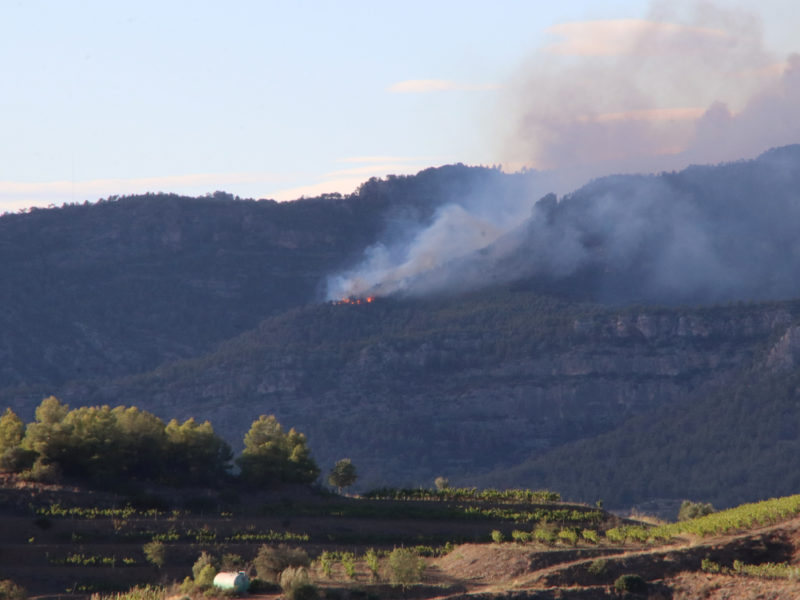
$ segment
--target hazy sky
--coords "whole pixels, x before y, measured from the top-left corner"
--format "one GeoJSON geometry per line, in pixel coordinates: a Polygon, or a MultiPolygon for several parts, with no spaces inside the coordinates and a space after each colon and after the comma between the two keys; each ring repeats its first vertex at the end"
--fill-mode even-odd
{"type": "Polygon", "coordinates": [[[763,150],[759,145],[800,141],[777,117],[788,116],[768,102],[789,103],[800,88],[800,62],[790,58],[799,24],[795,2],[780,0],[737,2],[652,2],[640,0],[539,2],[534,0],[361,2],[243,1],[236,2],[0,0],[0,211],[149,191],[201,194],[221,189],[243,197],[286,199],[332,191],[347,192],[371,176],[415,172],[425,167],[455,162],[548,168],[616,166],[635,159],[645,168],[667,156],[701,161],[730,158],[712,151],[724,130],[727,151],[753,155],[763,150]],[[773,114],[769,137],[753,139],[755,115],[773,114]]]}

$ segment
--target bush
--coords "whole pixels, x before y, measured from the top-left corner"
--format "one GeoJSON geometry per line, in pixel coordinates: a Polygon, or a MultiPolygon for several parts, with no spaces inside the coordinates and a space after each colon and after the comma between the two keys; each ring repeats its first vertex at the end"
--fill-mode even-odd
{"type": "Polygon", "coordinates": [[[193,579],[197,581],[201,573],[206,566],[210,565],[215,567],[215,561],[211,555],[204,551],[203,551],[193,565],[192,570],[193,579]]]}
{"type": "Polygon", "coordinates": [[[207,564],[200,570],[198,575],[195,579],[196,586],[202,588],[210,588],[213,584],[214,579],[217,573],[217,569],[211,564],[207,564]]]}
{"type": "Polygon", "coordinates": [[[494,543],[502,543],[504,540],[504,536],[502,532],[498,530],[493,530],[491,533],[491,538],[494,543]]]}
{"type": "Polygon", "coordinates": [[[307,553],[303,550],[299,548],[290,548],[284,545],[274,546],[262,545],[256,557],[253,562],[258,577],[270,582],[278,583],[281,572],[290,567],[306,567],[310,566],[310,560],[307,553]]]}
{"type": "Polygon", "coordinates": [[[404,587],[420,581],[425,567],[425,562],[412,551],[406,548],[395,548],[389,556],[389,565],[391,573],[391,578],[393,583],[402,585],[404,587]]]}
{"type": "Polygon", "coordinates": [[[583,529],[581,533],[583,539],[591,543],[596,544],[599,542],[599,538],[597,530],[587,529],[583,529]]]}
{"type": "Polygon", "coordinates": [[[522,544],[530,542],[533,538],[533,533],[526,532],[519,530],[513,530],[511,534],[512,540],[515,542],[522,544]]]}
{"type": "Polygon", "coordinates": [[[615,590],[621,593],[626,592],[637,594],[643,594],[647,593],[647,583],[641,576],[634,574],[624,574],[617,578],[614,584],[615,590]]]}
{"type": "Polygon", "coordinates": [[[290,566],[281,572],[279,577],[280,585],[283,590],[285,595],[288,600],[315,600],[318,596],[317,587],[311,584],[307,569],[303,566],[295,567],[290,566]]]}
{"type": "Polygon", "coordinates": [[[351,579],[356,579],[356,568],[355,557],[352,553],[346,552],[341,554],[340,561],[347,575],[351,579]]]}
{"type": "Polygon", "coordinates": [[[164,588],[155,586],[146,585],[144,586],[136,586],[126,591],[107,594],[103,594],[95,593],[91,595],[90,600],[163,600],[167,594],[164,588]]]}
{"type": "Polygon", "coordinates": [[[559,539],[571,545],[576,545],[578,540],[578,533],[575,529],[569,528],[562,528],[557,535],[559,539]]]}
{"type": "Polygon", "coordinates": [[[248,588],[248,594],[271,594],[279,592],[281,588],[278,584],[264,581],[264,580],[257,577],[252,579],[251,578],[248,588]]]}
{"type": "Polygon", "coordinates": [[[377,581],[379,578],[379,558],[377,552],[373,548],[369,548],[366,552],[364,556],[365,561],[367,566],[371,573],[373,580],[377,581]]]}
{"type": "Polygon", "coordinates": [[[605,533],[607,540],[611,542],[616,544],[620,544],[624,542],[626,537],[623,531],[619,528],[609,528],[605,533]]]}
{"type": "Polygon", "coordinates": [[[556,538],[555,525],[548,523],[540,523],[532,532],[534,538],[541,543],[552,544],[556,538]]]}
{"type": "Polygon", "coordinates": [[[594,559],[587,570],[591,575],[598,576],[602,575],[606,572],[608,561],[602,558],[594,559]]]}
{"type": "Polygon", "coordinates": [[[318,559],[319,564],[322,570],[324,575],[329,578],[332,576],[332,567],[334,559],[332,554],[327,551],[323,551],[320,555],[318,559]]]}
{"type": "Polygon", "coordinates": [[[160,569],[164,566],[166,553],[164,544],[160,541],[151,541],[143,546],[143,550],[146,560],[160,569]]]}
{"type": "Polygon", "coordinates": [[[713,561],[708,558],[704,558],[701,562],[701,571],[708,573],[718,573],[722,572],[722,568],[720,564],[713,561]]]}
{"type": "Polygon", "coordinates": [[[192,567],[193,583],[187,579],[183,584],[189,589],[196,588],[205,589],[210,588],[213,584],[213,580],[217,573],[216,563],[211,555],[203,551],[192,567]]]}
{"type": "Polygon", "coordinates": [[[686,521],[711,514],[716,512],[712,504],[708,503],[696,502],[686,500],[682,502],[678,515],[678,521],[686,521]]]}
{"type": "Polygon", "coordinates": [[[26,590],[11,580],[7,579],[5,580],[0,580],[0,600],[24,600],[27,596],[26,590]]]}
{"type": "Polygon", "coordinates": [[[221,571],[239,571],[244,570],[246,566],[246,562],[240,555],[232,553],[227,553],[222,556],[220,568],[221,571]]]}

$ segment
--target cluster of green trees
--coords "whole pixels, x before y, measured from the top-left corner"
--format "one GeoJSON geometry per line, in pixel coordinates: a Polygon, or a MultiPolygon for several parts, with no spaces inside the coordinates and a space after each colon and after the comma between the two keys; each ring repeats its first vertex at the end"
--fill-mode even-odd
{"type": "MultiPolygon", "coordinates": [[[[34,422],[27,425],[9,408],[0,418],[0,471],[20,473],[29,478],[44,480],[62,475],[107,484],[133,479],[165,482],[180,485],[203,485],[231,477],[233,454],[229,445],[215,433],[210,422],[197,423],[192,417],[181,423],[174,419],[166,423],[155,415],[134,407],[83,407],[72,409],[52,396],[43,400],[36,410],[34,422]]],[[[235,461],[240,469],[238,479],[246,485],[265,486],[283,482],[310,483],[318,477],[319,469],[312,458],[304,435],[292,429],[286,432],[273,416],[262,416],[254,422],[244,438],[244,451],[235,461]]]]}

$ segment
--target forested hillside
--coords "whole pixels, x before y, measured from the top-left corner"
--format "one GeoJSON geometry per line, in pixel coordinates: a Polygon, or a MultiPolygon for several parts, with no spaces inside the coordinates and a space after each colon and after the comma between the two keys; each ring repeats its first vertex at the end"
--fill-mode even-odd
{"type": "Polygon", "coordinates": [[[800,490],[800,376],[795,355],[790,368],[774,371],[767,362],[757,361],[727,384],[702,395],[692,395],[632,419],[619,428],[595,438],[578,441],[539,456],[509,470],[502,470],[480,479],[484,485],[522,484],[534,482],[561,490],[570,498],[602,498],[613,506],[627,506],[650,499],[683,497],[708,501],[719,507],[752,500],[760,495],[775,496],[800,490]]]}
{"type": "MultiPolygon", "coordinates": [[[[741,386],[741,375],[762,369],[771,349],[781,348],[781,338],[800,313],[798,303],[737,305],[705,309],[609,308],[562,302],[523,291],[498,289],[464,297],[426,301],[379,300],[359,305],[327,303],[300,308],[264,321],[258,328],[223,344],[219,350],[202,358],[165,365],[151,373],[98,384],[70,384],[56,392],[69,404],[136,404],[163,417],[211,419],[217,431],[234,444],[255,414],[274,413],[282,423],[306,432],[313,455],[324,469],[343,456],[351,457],[359,469],[362,488],[386,484],[429,485],[437,475],[465,484],[477,482],[480,474],[511,467],[554,450],[572,442],[636,432],[640,437],[618,441],[614,452],[583,442],[584,453],[510,472],[501,483],[519,481],[532,487],[563,486],[572,498],[630,504],[652,497],[650,491],[681,495],[681,481],[706,481],[709,485],[688,490],[700,500],[712,491],[718,504],[768,495],[788,485],[786,477],[770,482],[745,476],[754,463],[775,459],[773,472],[795,463],[776,460],[782,437],[763,435],[736,452],[708,454],[710,446],[735,447],[746,430],[761,432],[760,425],[745,419],[734,429],[729,422],[746,416],[744,411],[727,412],[717,405],[741,386]],[[717,473],[732,472],[727,487],[713,488],[709,460],[717,473]],[[696,412],[696,427],[685,426],[696,412]],[[720,409],[725,417],[711,418],[720,409]]],[[[765,423],[799,418],[791,403],[770,401],[762,405],[759,420],[765,423]]]]}
{"type": "Polygon", "coordinates": [[[52,394],[72,405],[136,405],[164,419],[207,418],[236,451],[242,431],[260,414],[275,414],[282,424],[306,432],[312,454],[323,469],[347,455],[359,466],[360,486],[429,484],[438,475],[466,485],[479,482],[560,489],[568,498],[625,505],[657,497],[689,496],[723,505],[794,491],[794,447],[800,430],[796,381],[800,243],[793,230],[800,219],[800,146],[772,150],[756,160],[658,175],[605,177],[561,198],[540,194],[542,181],[536,173],[508,175],[494,169],[453,166],[426,170],[415,176],[370,180],[351,196],[330,195],[288,203],[241,200],[219,193],[203,198],[149,195],[0,216],[0,401],[29,421],[41,399],[52,394]]]}
{"type": "Polygon", "coordinates": [[[108,199],[102,202],[2,215],[0,223],[0,388],[23,384],[57,385],[72,379],[99,379],[150,370],[167,360],[198,355],[213,349],[219,342],[251,328],[269,315],[322,298],[324,276],[357,260],[364,248],[390,232],[395,222],[425,224],[441,203],[463,200],[476,190],[496,186],[521,189],[526,177],[510,177],[489,169],[451,166],[424,171],[417,176],[368,181],[352,196],[331,195],[285,203],[236,199],[222,192],[201,199],[159,194],[108,199]]]}

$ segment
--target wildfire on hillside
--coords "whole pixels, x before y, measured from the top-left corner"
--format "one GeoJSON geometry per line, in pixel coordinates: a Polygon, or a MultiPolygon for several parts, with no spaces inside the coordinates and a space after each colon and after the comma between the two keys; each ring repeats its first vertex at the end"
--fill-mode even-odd
{"type": "Polygon", "coordinates": [[[352,297],[346,297],[336,301],[331,302],[335,305],[355,305],[370,304],[375,301],[375,297],[369,296],[364,298],[352,297]]]}

